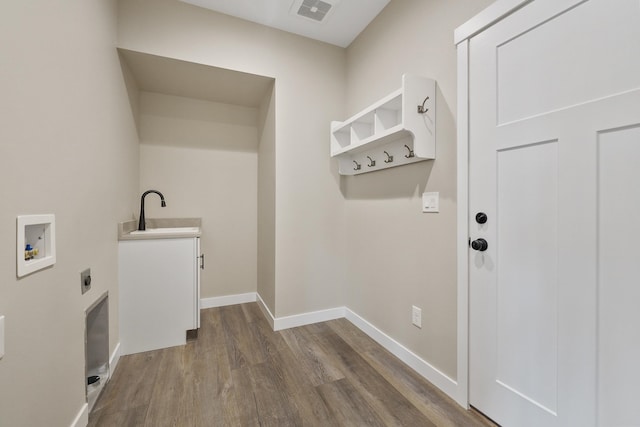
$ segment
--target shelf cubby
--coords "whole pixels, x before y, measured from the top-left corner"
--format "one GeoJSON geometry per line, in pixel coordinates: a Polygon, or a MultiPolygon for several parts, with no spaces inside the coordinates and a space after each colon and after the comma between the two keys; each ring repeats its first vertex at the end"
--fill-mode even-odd
{"type": "Polygon", "coordinates": [[[375,110],[375,115],[376,119],[375,124],[376,132],[378,134],[402,124],[402,95],[400,94],[375,110]]]}
{"type": "Polygon", "coordinates": [[[351,136],[350,143],[356,143],[360,141],[366,140],[374,135],[374,113],[372,112],[362,117],[358,120],[351,123],[351,136]]]}

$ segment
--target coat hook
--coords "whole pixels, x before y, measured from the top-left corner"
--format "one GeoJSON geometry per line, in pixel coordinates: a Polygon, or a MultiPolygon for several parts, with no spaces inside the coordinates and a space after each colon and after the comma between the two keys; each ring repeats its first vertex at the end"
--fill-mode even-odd
{"type": "Polygon", "coordinates": [[[361,164],[357,163],[354,159],[353,162],[354,162],[356,166],[352,169],[356,170],[360,170],[361,168],[361,164]]]}
{"type": "Polygon", "coordinates": [[[417,108],[417,112],[420,114],[424,114],[428,111],[428,107],[426,110],[424,107],[427,100],[429,100],[429,96],[427,96],[423,102],[422,105],[418,105],[417,108]]]}
{"type": "Polygon", "coordinates": [[[366,157],[370,160],[369,161],[368,167],[374,167],[376,163],[376,161],[374,160],[369,156],[366,157]]]}
{"type": "Polygon", "coordinates": [[[384,151],[384,153],[387,157],[387,159],[383,161],[386,163],[390,163],[393,162],[393,156],[391,155],[386,151],[384,151]]]}
{"type": "Polygon", "coordinates": [[[414,151],[407,145],[405,143],[404,147],[406,147],[409,152],[409,154],[404,156],[406,157],[404,158],[411,158],[415,157],[414,151]]]}

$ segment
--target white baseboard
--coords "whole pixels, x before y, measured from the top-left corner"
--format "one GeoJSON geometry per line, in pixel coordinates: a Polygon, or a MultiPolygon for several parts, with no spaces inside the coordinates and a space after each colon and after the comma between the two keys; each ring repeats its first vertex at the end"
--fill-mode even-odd
{"type": "Polygon", "coordinates": [[[294,315],[276,318],[274,320],[274,331],[312,324],[337,319],[345,317],[345,308],[342,307],[329,309],[294,315]]]}
{"type": "Polygon", "coordinates": [[[250,293],[231,295],[226,296],[205,298],[201,298],[200,303],[200,308],[203,309],[233,305],[251,302],[255,302],[257,299],[257,292],[250,292],[250,293]]]}
{"type": "Polygon", "coordinates": [[[110,358],[109,363],[109,379],[111,378],[119,361],[120,355],[121,357],[120,350],[120,342],[118,342],[110,358]]]}
{"type": "Polygon", "coordinates": [[[344,314],[344,307],[341,307],[294,315],[276,318],[266,304],[259,294],[257,294],[257,301],[262,311],[273,330],[277,331],[290,328],[307,325],[345,317],[344,314]]]}
{"type": "Polygon", "coordinates": [[[445,393],[455,401],[458,394],[458,385],[456,381],[452,379],[383,332],[354,312],[345,307],[345,317],[366,334],[418,373],[445,393]]]}
{"type": "Polygon", "coordinates": [[[70,427],[85,427],[88,425],[89,419],[89,414],[88,405],[89,404],[85,403],[80,410],[71,424],[70,427]]]}
{"type": "Polygon", "coordinates": [[[271,327],[275,332],[274,324],[275,326],[275,318],[266,304],[259,294],[257,294],[257,302],[260,308],[267,320],[271,327]]]}

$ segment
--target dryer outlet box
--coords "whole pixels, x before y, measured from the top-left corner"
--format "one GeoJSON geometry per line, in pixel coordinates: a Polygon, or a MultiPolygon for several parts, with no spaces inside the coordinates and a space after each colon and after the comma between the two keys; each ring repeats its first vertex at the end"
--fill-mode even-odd
{"type": "Polygon", "coordinates": [[[81,290],[82,294],[86,293],[91,287],[91,272],[90,268],[88,268],[81,272],[81,290]]]}

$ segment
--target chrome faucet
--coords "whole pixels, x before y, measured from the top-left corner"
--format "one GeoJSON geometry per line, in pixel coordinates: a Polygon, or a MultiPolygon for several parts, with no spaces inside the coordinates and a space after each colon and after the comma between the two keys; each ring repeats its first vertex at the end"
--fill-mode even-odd
{"type": "Polygon", "coordinates": [[[159,195],[161,199],[161,207],[166,207],[164,196],[159,191],[153,190],[148,190],[143,193],[141,197],[141,204],[139,221],[138,230],[146,230],[145,219],[145,199],[146,195],[150,193],[154,193],[159,195]]]}

